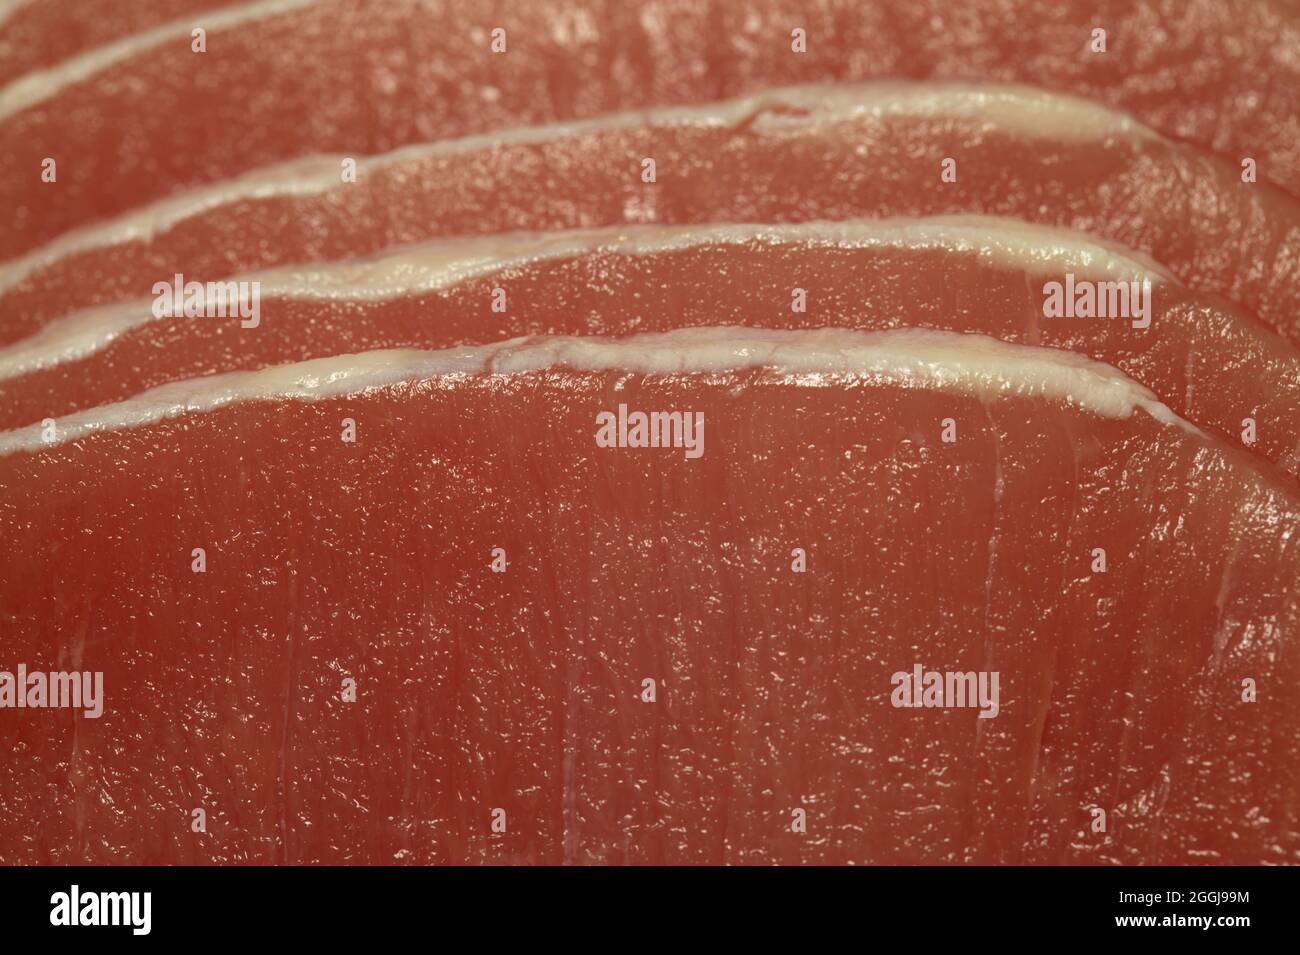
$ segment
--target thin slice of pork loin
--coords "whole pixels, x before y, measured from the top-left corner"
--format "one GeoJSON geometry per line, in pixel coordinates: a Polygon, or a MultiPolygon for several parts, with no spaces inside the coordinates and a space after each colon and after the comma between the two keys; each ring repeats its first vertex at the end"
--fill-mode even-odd
{"type": "Polygon", "coordinates": [[[205,53],[193,53],[188,30],[160,43],[148,37],[110,62],[73,60],[0,89],[0,167],[11,172],[0,183],[0,257],[20,255],[68,229],[198,184],[222,180],[267,163],[313,153],[371,154],[411,143],[632,108],[702,102],[784,84],[891,77],[1021,82],[1079,94],[1130,111],[1157,129],[1220,152],[1233,163],[1254,159],[1261,177],[1293,192],[1300,161],[1300,18],[1290,2],[1154,0],[1099,13],[1091,1],[970,0],[956,13],[949,2],[772,2],[760,9],[723,0],[682,3],[558,0],[513,5],[494,0],[442,3],[425,0],[323,0],[303,7],[293,0],[270,0],[224,12],[239,21],[208,33],[205,53]],[[41,183],[42,161],[57,160],[58,182],[41,183]],[[1094,29],[1107,30],[1106,53],[1089,50],[1094,29]],[[506,30],[506,52],[492,53],[492,29],[506,30]],[[807,53],[792,52],[792,32],[806,30],[807,53]]]}
{"type": "Polygon", "coordinates": [[[641,222],[794,221],[872,216],[991,213],[1087,231],[1149,253],[1194,287],[1226,295],[1300,341],[1300,203],[1267,184],[1244,185],[1236,165],[1162,138],[1124,116],[1087,102],[1016,87],[881,82],[838,88],[798,87],[700,107],[618,114],[580,123],[514,130],[497,136],[426,144],[358,161],[356,182],[343,182],[341,155],[291,161],[130,212],[117,219],[71,232],[0,268],[0,342],[9,342],[74,309],[147,295],[155,282],[177,272],[200,282],[284,264],[344,258],[454,234],[587,227],[641,222]],[[939,180],[944,157],[958,157],[956,182],[939,180]],[[641,179],[641,158],[656,158],[656,183],[641,179]]]}
{"type": "Polygon", "coordinates": [[[261,284],[257,323],[238,317],[155,317],[149,300],[89,310],[56,322],[33,338],[0,351],[0,428],[14,428],[129,397],[142,390],[181,379],[381,348],[483,344],[523,334],[622,334],[718,324],[797,328],[836,326],[869,329],[915,326],[991,335],[1004,340],[1074,350],[1120,367],[1182,416],[1230,441],[1242,441],[1292,475],[1300,473],[1300,354],[1281,338],[1226,302],[1184,288],[1143,257],[1066,232],[993,217],[961,217],[780,226],[643,227],[535,235],[506,235],[404,248],[373,259],[242,277],[261,284]],[[1078,285],[1126,282],[1132,317],[1044,317],[1045,287],[1070,275],[1078,285]],[[1150,308],[1141,318],[1136,307],[1144,296],[1150,308]]]}
{"type": "MultiPolygon", "coordinates": [[[[9,83],[27,72],[52,66],[75,55],[118,41],[137,33],[167,27],[169,36],[189,33],[194,27],[203,25],[204,19],[192,15],[231,5],[239,0],[97,0],[91,12],[83,0],[0,0],[0,84],[9,83]],[[183,18],[178,24],[170,22],[177,17],[183,18]]],[[[108,51],[97,51],[96,55],[105,56],[108,51]]]]}
{"type": "Polygon", "coordinates": [[[1114,370],[1068,353],[946,333],[692,329],[622,341],[531,339],[445,353],[379,352],[186,383],[59,422],[47,445],[39,428],[0,436],[0,511],[7,659],[30,670],[103,672],[102,716],[34,708],[1,723],[0,862],[1298,863],[1300,499],[1242,452],[1200,435],[1114,370]],[[597,414],[627,409],[705,414],[703,449],[597,447],[597,414]],[[999,674],[998,710],[894,707],[894,674],[925,670],[999,674]]]}

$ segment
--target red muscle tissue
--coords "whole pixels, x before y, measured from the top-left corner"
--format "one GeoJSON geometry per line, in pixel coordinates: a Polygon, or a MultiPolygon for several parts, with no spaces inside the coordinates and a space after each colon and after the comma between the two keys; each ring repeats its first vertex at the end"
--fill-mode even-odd
{"type": "Polygon", "coordinates": [[[1286,0],[1181,3],[879,2],[260,0],[111,0],[77,26],[71,2],[0,7],[0,796],[2,864],[534,863],[541,864],[1300,864],[1300,8],[1286,0]]]}

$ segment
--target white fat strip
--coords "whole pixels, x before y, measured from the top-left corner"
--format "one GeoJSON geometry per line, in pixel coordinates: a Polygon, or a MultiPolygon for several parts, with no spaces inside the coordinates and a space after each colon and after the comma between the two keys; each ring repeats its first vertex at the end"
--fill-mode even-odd
{"type": "MultiPolygon", "coordinates": [[[[976,216],[814,222],[784,225],[752,224],[623,226],[542,233],[506,233],[482,237],[446,239],[391,250],[371,258],[276,269],[234,277],[228,281],[260,282],[260,298],[379,301],[445,288],[476,277],[537,262],[608,252],[624,255],[646,255],[709,245],[755,243],[832,245],[847,248],[899,248],[919,250],[949,250],[973,254],[992,265],[1016,268],[1038,275],[1074,272],[1077,276],[1106,281],[1171,281],[1168,272],[1142,254],[1069,230],[998,217],[976,216]]],[[[32,336],[0,349],[0,380],[85,357],[105,347],[130,329],[157,320],[186,321],[182,318],[155,319],[149,299],[84,309],[47,325],[32,336]]]]}
{"type": "MultiPolygon", "coordinates": [[[[0,88],[0,121],[54,96],[65,88],[90,78],[125,60],[166,42],[182,42],[188,49],[192,29],[198,26],[213,32],[255,20],[267,18],[316,4],[320,0],[262,0],[258,2],[207,13],[198,13],[97,47],[45,69],[28,73],[0,88]]],[[[86,10],[85,16],[96,15],[94,11],[86,10]]]]}
{"type": "Polygon", "coordinates": [[[28,6],[35,0],[0,0],[0,27],[15,14],[19,10],[24,7],[28,6]]]}
{"type": "MultiPolygon", "coordinates": [[[[739,127],[804,135],[831,132],[836,126],[862,118],[954,116],[969,119],[1034,140],[1093,141],[1115,136],[1149,140],[1157,135],[1125,115],[1084,100],[1021,86],[882,81],[838,86],[793,86],[706,105],[614,113],[588,120],[524,127],[496,133],[406,146],[384,154],[357,159],[357,174],[362,178],[378,170],[441,155],[488,150],[512,143],[548,142],[580,135],[634,127],[706,126],[739,127]]],[[[263,167],[219,183],[203,186],[143,206],[110,220],[75,229],[22,256],[0,265],[0,293],[12,287],[29,275],[70,255],[127,242],[148,240],[187,219],[244,200],[319,195],[343,186],[339,173],[342,155],[313,155],[263,167]]]]}
{"type": "Polygon", "coordinates": [[[1154,394],[1113,367],[1065,350],[1007,343],[986,336],[908,328],[873,332],[845,329],[788,330],[718,326],[689,328],[626,337],[532,336],[492,344],[433,350],[404,349],[380,350],[169,383],[120,402],[57,418],[49,441],[41,424],[0,434],[0,454],[41,449],[79,440],[94,433],[142,426],[185,414],[199,414],[235,403],[271,400],[316,400],[442,376],[517,375],[555,368],[586,372],[616,371],[652,375],[715,375],[762,368],[800,384],[824,385],[848,379],[869,379],[983,395],[1021,395],[1060,401],[1104,417],[1125,419],[1138,410],[1165,424],[1199,436],[1201,432],[1158,401],[1154,394]]]}

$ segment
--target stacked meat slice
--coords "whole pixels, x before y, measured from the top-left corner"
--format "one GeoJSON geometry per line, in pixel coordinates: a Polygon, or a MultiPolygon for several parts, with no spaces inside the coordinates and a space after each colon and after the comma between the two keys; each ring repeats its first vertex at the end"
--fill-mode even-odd
{"type": "Polygon", "coordinates": [[[112,2],[82,29],[61,31],[63,0],[0,8],[0,468],[0,861],[8,863],[1300,863],[1300,336],[1300,11],[1292,2],[878,3],[315,0],[112,2]],[[102,678],[97,705],[57,705],[44,673],[102,678]]]}

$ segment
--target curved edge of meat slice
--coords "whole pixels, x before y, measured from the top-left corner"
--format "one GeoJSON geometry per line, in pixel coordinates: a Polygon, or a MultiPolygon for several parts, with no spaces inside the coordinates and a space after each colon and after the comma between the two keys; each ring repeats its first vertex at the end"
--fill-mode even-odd
{"type": "Polygon", "coordinates": [[[168,381],[381,348],[482,344],[524,334],[621,334],[710,324],[884,329],[906,325],[990,335],[1004,340],[1077,351],[1121,368],[1188,420],[1252,450],[1294,476],[1300,468],[1300,356],[1287,342],[1226,302],[1184,288],[1147,257],[1077,233],[991,217],[942,217],[930,219],[680,227],[650,226],[472,238],[389,250],[378,257],[256,273],[221,284],[183,308],[184,290],[166,285],[175,301],[146,300],[88,310],[50,324],[35,337],[0,350],[0,427],[17,427],[119,399],[168,381]]]}
{"type": "Polygon", "coordinates": [[[628,339],[532,338],[475,348],[371,353],[184,383],[61,423],[48,446],[36,432],[0,436],[0,517],[11,545],[0,556],[7,653],[36,673],[73,667],[103,674],[100,715],[36,709],[0,724],[7,803],[0,827],[5,862],[1006,862],[1285,863],[1299,859],[1296,794],[1279,767],[1295,765],[1300,500],[1249,456],[1196,431],[1115,370],[1066,352],[939,332],[696,328],[628,339]],[[972,697],[900,698],[917,670],[974,679],[972,697]],[[680,415],[656,446],[638,446],[636,413],[680,415]],[[808,839],[790,831],[791,807],[806,808],[808,839]],[[193,808],[206,809],[206,832],[190,829],[193,808]]]}
{"type": "Polygon", "coordinates": [[[78,0],[0,0],[0,84],[11,84],[31,71],[47,69],[76,55],[138,35],[155,34],[156,24],[171,21],[171,28],[165,35],[187,35],[193,27],[204,24],[194,16],[239,2],[235,0],[102,0],[96,3],[94,15],[86,15],[85,5],[78,0]]]}
{"type": "Polygon", "coordinates": [[[697,3],[660,17],[653,8],[585,0],[525,4],[502,13],[492,2],[456,5],[455,18],[433,16],[419,0],[389,0],[372,6],[363,0],[327,0],[300,10],[240,24],[211,36],[206,54],[194,55],[185,36],[166,46],[151,46],[80,82],[59,86],[58,78],[80,76],[76,61],[46,79],[48,98],[9,97],[21,110],[0,121],[0,167],[36,173],[45,157],[59,158],[59,182],[35,187],[19,174],[0,182],[1,256],[18,255],[79,224],[266,164],[314,152],[374,153],[421,141],[592,115],[623,108],[684,104],[798,82],[860,80],[884,75],[1014,81],[1069,91],[1135,112],[1153,127],[1237,161],[1255,158],[1261,178],[1289,190],[1300,158],[1300,85],[1291,51],[1300,33],[1295,10],[1280,3],[1232,2],[1186,8],[1180,0],[1153,0],[1109,16],[1109,52],[1094,56],[1087,47],[1098,16],[1091,2],[1068,0],[1044,16],[1039,3],[969,2],[958,28],[944,10],[906,0],[866,7],[852,2],[756,13],[723,0],[697,3]],[[791,52],[789,19],[800,19],[815,41],[805,55],[791,52]],[[129,117],[129,122],[99,124],[96,151],[84,150],[86,126],[100,116],[129,117]],[[499,25],[513,37],[504,55],[491,52],[489,32],[499,25]],[[185,149],[157,150],[163,141],[185,143],[185,149]],[[1198,71],[1186,71],[1189,56],[1197,59],[1198,71]]]}
{"type": "Polygon", "coordinates": [[[975,213],[1004,215],[1085,231],[1153,255],[1189,285],[1231,298],[1295,339],[1300,325],[1300,203],[1266,183],[1244,185],[1235,166],[1161,137],[1125,116],[1088,102],[1016,86],[879,82],[841,87],[791,87],[704,106],[661,109],[406,147],[383,156],[356,156],[356,182],[343,182],[343,156],[310,157],[266,168],[136,209],[110,221],[76,229],[0,267],[0,342],[13,341],[70,310],[146,295],[155,282],[178,273],[200,282],[292,263],[348,258],[451,235],[620,225],[833,219],[975,213]],[[640,181],[643,156],[654,156],[659,174],[653,185],[640,181]],[[939,173],[948,156],[959,162],[957,182],[940,182],[939,173]]]}

